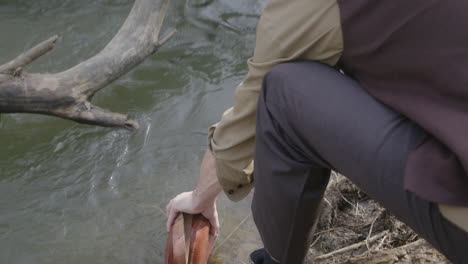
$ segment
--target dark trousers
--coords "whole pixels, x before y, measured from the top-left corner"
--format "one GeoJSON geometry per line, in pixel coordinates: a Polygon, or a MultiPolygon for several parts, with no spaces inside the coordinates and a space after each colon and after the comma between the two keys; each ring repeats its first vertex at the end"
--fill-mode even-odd
{"type": "Polygon", "coordinates": [[[405,117],[372,98],[357,82],[328,66],[313,62],[295,62],[277,66],[265,77],[258,105],[254,178],[255,190],[252,208],[254,219],[266,249],[273,258],[284,264],[302,263],[309,234],[318,214],[318,209],[332,169],[345,175],[370,196],[414,230],[455,263],[468,263],[468,234],[455,226],[441,215],[436,204],[420,198],[403,188],[403,171],[408,154],[428,136],[425,131],[405,117]]]}

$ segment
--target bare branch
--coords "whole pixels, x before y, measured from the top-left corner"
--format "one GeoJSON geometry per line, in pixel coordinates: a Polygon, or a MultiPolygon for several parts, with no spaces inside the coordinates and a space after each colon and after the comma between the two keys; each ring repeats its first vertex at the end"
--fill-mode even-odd
{"type": "Polygon", "coordinates": [[[175,30],[159,42],[159,36],[168,7],[169,0],[135,0],[132,10],[118,32],[102,51],[96,55],[63,72],[52,74],[30,74],[23,72],[23,67],[50,50],[57,39],[56,36],[38,45],[11,62],[0,67],[0,113],[26,112],[53,115],[83,123],[96,125],[134,129],[138,128],[137,122],[129,119],[124,115],[111,112],[93,105],[89,102],[95,93],[143,62],[145,58],[152,54],[165,42],[174,35],[175,30]]]}
{"type": "Polygon", "coordinates": [[[58,38],[58,36],[56,35],[47,40],[42,42],[29,50],[29,51],[23,53],[13,60],[5,64],[0,66],[0,73],[9,73],[13,72],[19,68],[23,68],[41,56],[53,49],[58,38]]]}
{"type": "Polygon", "coordinates": [[[163,23],[165,19],[169,5],[169,1],[168,0],[164,0],[162,3],[159,14],[158,15],[157,23],[155,26],[155,28],[153,38],[153,43],[158,43],[159,39],[159,35],[162,28],[163,23]]]}
{"type": "Polygon", "coordinates": [[[359,248],[366,245],[366,243],[371,242],[373,242],[384,236],[388,234],[387,230],[376,235],[358,243],[345,247],[329,253],[314,258],[315,261],[319,261],[330,258],[336,255],[345,253],[359,248]]]}
{"type": "Polygon", "coordinates": [[[12,79],[12,76],[8,74],[4,74],[0,73],[0,83],[5,82],[8,80],[12,79]]]}
{"type": "Polygon", "coordinates": [[[178,31],[174,29],[161,40],[159,42],[158,41],[156,45],[159,47],[161,46],[171,39],[177,32],[178,31]]]}
{"type": "Polygon", "coordinates": [[[132,130],[140,128],[137,122],[129,119],[126,115],[115,113],[105,109],[96,106],[87,101],[75,104],[68,108],[58,109],[55,111],[56,115],[68,119],[81,123],[93,125],[97,125],[111,127],[117,127],[132,130]]]}
{"type": "Polygon", "coordinates": [[[96,92],[103,88],[111,82],[128,72],[150,55],[156,50],[163,19],[167,11],[168,0],[137,0],[134,5],[128,17],[118,32],[103,50],[95,56],[83,62],[68,70],[58,74],[60,78],[67,82],[67,86],[76,87],[78,92],[91,98],[96,92]]]}

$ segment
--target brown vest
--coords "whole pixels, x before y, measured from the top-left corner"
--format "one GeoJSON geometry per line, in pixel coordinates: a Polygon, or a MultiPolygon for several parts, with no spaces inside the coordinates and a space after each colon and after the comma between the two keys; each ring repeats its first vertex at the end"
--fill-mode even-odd
{"type": "Polygon", "coordinates": [[[431,135],[409,156],[405,173],[405,187],[423,198],[436,202],[464,206],[468,206],[468,110],[468,1],[464,0],[443,1],[439,0],[396,0],[386,1],[364,0],[339,0],[344,43],[344,52],[339,65],[349,74],[353,76],[374,96],[392,108],[408,117],[425,129],[431,135]]]}

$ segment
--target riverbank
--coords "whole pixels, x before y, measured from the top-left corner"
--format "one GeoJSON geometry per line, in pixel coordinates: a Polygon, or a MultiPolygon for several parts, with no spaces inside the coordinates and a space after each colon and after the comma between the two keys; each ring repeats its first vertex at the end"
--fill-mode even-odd
{"type": "Polygon", "coordinates": [[[312,242],[307,259],[319,264],[331,263],[344,264],[375,264],[410,263],[414,264],[423,263],[450,264],[448,260],[435,250],[409,228],[361,191],[347,179],[343,176],[334,173],[332,177],[325,196],[322,213],[316,230],[311,238],[312,242]]]}

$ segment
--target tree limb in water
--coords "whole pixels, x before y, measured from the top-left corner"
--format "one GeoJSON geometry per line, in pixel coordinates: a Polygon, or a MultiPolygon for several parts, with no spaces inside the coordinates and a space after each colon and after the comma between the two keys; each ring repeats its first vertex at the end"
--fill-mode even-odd
{"type": "Polygon", "coordinates": [[[153,53],[172,36],[174,32],[160,40],[159,36],[168,5],[168,0],[136,0],[128,17],[118,32],[102,51],[92,57],[65,71],[52,74],[44,73],[40,74],[26,73],[23,68],[52,49],[58,37],[55,36],[41,43],[9,62],[0,66],[0,113],[35,113],[56,116],[87,124],[134,129],[139,127],[138,123],[124,115],[97,107],[90,102],[94,94],[138,65],[147,57],[153,53]]]}

